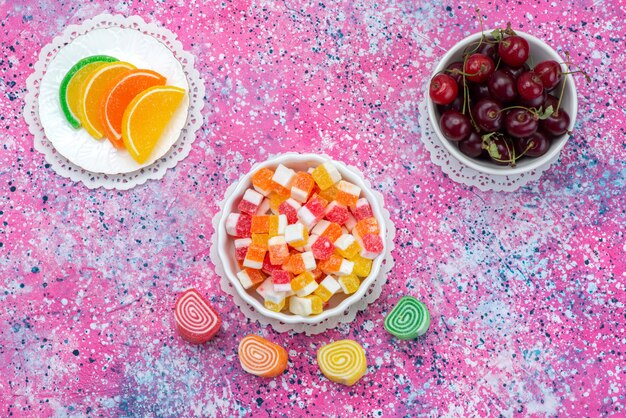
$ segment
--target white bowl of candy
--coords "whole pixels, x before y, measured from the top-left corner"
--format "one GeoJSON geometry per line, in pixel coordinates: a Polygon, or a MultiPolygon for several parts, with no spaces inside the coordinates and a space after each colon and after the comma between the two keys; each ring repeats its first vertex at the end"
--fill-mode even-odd
{"type": "Polygon", "coordinates": [[[476,33],[460,41],[445,54],[434,70],[430,85],[427,105],[434,132],[448,152],[465,165],[480,172],[492,175],[504,175],[519,174],[536,169],[554,160],[565,145],[574,127],[577,113],[577,96],[573,78],[568,67],[554,49],[545,42],[529,34],[508,29],[476,33]]]}
{"type": "Polygon", "coordinates": [[[379,274],[386,250],[385,239],[387,232],[381,204],[360,175],[342,163],[314,154],[302,154],[288,153],[259,164],[241,179],[224,203],[217,227],[217,253],[225,274],[241,298],[261,314],[288,324],[315,324],[341,313],[363,297],[379,274]]]}

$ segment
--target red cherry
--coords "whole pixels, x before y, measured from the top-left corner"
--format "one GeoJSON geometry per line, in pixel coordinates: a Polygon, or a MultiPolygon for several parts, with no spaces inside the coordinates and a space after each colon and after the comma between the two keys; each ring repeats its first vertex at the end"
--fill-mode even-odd
{"type": "Polygon", "coordinates": [[[529,56],[530,50],[528,42],[520,36],[514,35],[503,39],[500,43],[498,49],[502,62],[507,65],[514,68],[521,66],[525,63],[529,56]]]}
{"type": "Polygon", "coordinates": [[[562,78],[562,70],[560,64],[555,61],[551,60],[547,60],[537,64],[533,70],[538,76],[541,80],[545,89],[548,91],[550,91],[556,87],[562,78]]]}
{"type": "Polygon", "coordinates": [[[475,83],[482,83],[488,80],[495,70],[495,66],[492,59],[484,55],[476,53],[469,57],[465,63],[464,70],[466,74],[466,79],[475,83]]]}
{"type": "Polygon", "coordinates": [[[537,98],[543,94],[544,87],[540,78],[533,71],[529,71],[521,74],[517,80],[517,90],[519,95],[522,100],[531,100],[537,98]]]}
{"type": "Polygon", "coordinates": [[[458,87],[456,81],[451,76],[441,73],[434,76],[431,81],[429,91],[430,97],[435,104],[446,105],[452,103],[457,96],[458,92],[458,87]]]}

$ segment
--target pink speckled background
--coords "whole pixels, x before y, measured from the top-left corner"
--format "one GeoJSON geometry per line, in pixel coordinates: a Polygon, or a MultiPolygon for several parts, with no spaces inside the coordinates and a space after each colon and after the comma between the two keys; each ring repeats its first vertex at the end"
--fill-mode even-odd
{"type": "Polygon", "coordinates": [[[337,416],[624,416],[626,331],[624,258],[626,119],[624,110],[626,13],[623,2],[539,0],[531,2],[491,2],[480,5],[488,26],[511,24],[569,52],[594,78],[589,85],[578,79],[580,109],[575,133],[556,164],[540,179],[513,193],[484,192],[452,182],[433,164],[420,140],[417,108],[430,67],[455,41],[478,29],[473,6],[418,0],[336,2],[252,1],[107,2],[27,0],[1,2],[0,122],[0,416],[215,416],[327,414],[337,416]],[[221,291],[208,257],[212,217],[227,186],[256,162],[286,150],[321,151],[360,168],[385,197],[397,231],[394,269],[379,301],[349,324],[317,336],[280,334],[246,320],[230,298],[221,291]],[[189,157],[163,178],[126,192],[92,190],[56,175],[36,151],[22,115],[26,81],[42,47],[67,26],[103,12],[135,14],[171,29],[194,55],[207,87],[204,123],[189,157]],[[173,331],[172,307],[178,293],[191,285],[207,295],[224,319],[223,329],[215,340],[199,348],[185,344],[173,331]],[[351,337],[365,346],[369,364],[367,375],[352,388],[335,385],[319,374],[314,355],[320,344],[351,337]],[[256,332],[287,347],[291,357],[289,371],[274,380],[262,380],[242,372],[235,352],[240,337],[256,332]],[[430,333],[415,341],[402,342],[383,331],[383,317],[404,293],[424,300],[433,312],[430,333]]]}

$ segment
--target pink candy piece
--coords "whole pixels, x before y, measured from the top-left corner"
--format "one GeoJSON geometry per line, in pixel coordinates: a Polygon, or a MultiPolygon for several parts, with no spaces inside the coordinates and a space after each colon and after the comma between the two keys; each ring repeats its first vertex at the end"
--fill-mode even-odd
{"type": "Polygon", "coordinates": [[[298,220],[298,214],[297,216],[298,211],[301,207],[300,203],[291,198],[290,198],[280,204],[278,208],[279,214],[285,214],[287,217],[288,224],[295,224],[298,220]]]}
{"type": "Polygon", "coordinates": [[[349,213],[348,209],[344,206],[337,203],[333,201],[326,207],[325,212],[325,217],[328,221],[336,223],[342,226],[349,218],[349,213]]]}
{"type": "Polygon", "coordinates": [[[362,238],[362,249],[360,255],[364,258],[370,259],[374,259],[378,254],[382,253],[384,247],[382,240],[380,236],[375,234],[365,234],[362,238]]]}
{"type": "Polygon", "coordinates": [[[249,238],[240,238],[242,239],[238,239],[234,240],[236,259],[239,261],[243,261],[250,245],[253,241],[249,238]]]}
{"type": "Polygon", "coordinates": [[[373,217],[373,213],[370,204],[366,198],[360,198],[357,202],[355,207],[351,209],[357,221],[363,219],[370,217],[373,217]]]}
{"type": "Polygon", "coordinates": [[[324,236],[319,236],[311,247],[311,251],[312,251],[315,258],[319,260],[328,260],[334,252],[334,245],[332,241],[328,237],[324,236]]]}
{"type": "Polygon", "coordinates": [[[228,235],[245,238],[249,238],[251,235],[250,228],[251,230],[251,216],[246,214],[230,213],[226,220],[226,230],[228,235]]]}
{"type": "Polygon", "coordinates": [[[263,195],[252,189],[247,189],[244,195],[238,206],[238,210],[243,213],[248,213],[246,214],[252,215],[256,214],[264,198],[263,195]]]}
{"type": "Polygon", "coordinates": [[[319,197],[314,196],[301,208],[298,211],[298,217],[302,223],[310,229],[320,220],[324,217],[325,205],[317,198],[319,197]]]}
{"type": "Polygon", "coordinates": [[[272,275],[274,271],[281,270],[282,270],[282,265],[273,265],[270,260],[270,256],[269,253],[267,253],[264,260],[262,268],[262,271],[269,275],[272,275]]]}
{"type": "Polygon", "coordinates": [[[272,281],[274,285],[274,290],[278,292],[287,292],[291,290],[291,281],[293,278],[293,274],[290,272],[282,270],[275,270],[272,274],[272,281]]]}

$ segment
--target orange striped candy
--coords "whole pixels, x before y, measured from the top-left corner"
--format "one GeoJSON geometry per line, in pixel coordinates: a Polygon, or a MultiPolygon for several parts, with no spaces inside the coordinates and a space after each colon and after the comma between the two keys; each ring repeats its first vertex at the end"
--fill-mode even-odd
{"type": "Polygon", "coordinates": [[[212,338],[219,330],[222,322],[220,316],[211,306],[207,300],[203,298],[201,294],[194,289],[189,289],[178,298],[175,307],[175,317],[177,329],[182,338],[193,344],[201,344],[206,342],[212,338]]]}
{"type": "Polygon", "coordinates": [[[283,373],[287,367],[288,359],[288,354],[284,348],[261,337],[253,334],[247,336],[242,339],[239,345],[238,352],[239,359],[242,367],[246,372],[262,377],[276,377],[283,373]]]}

